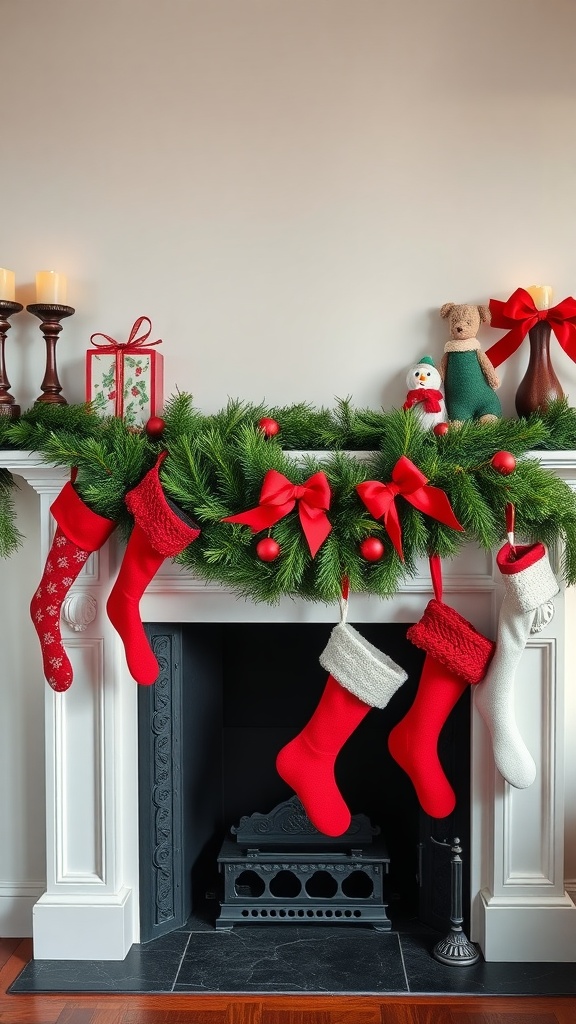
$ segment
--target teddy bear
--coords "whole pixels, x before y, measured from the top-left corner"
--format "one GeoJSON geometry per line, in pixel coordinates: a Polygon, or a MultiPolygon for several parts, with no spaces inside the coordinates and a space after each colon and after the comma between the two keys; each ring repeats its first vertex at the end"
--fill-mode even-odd
{"type": "Polygon", "coordinates": [[[496,421],[501,415],[501,403],[494,391],[500,386],[500,382],[489,359],[481,349],[476,336],[481,323],[490,324],[490,312],[487,305],[456,304],[449,302],[442,306],[440,312],[441,317],[449,320],[450,338],[445,345],[440,371],[444,384],[446,406],[449,420],[458,423],[468,420],[476,420],[483,423],[496,421]]]}
{"type": "Polygon", "coordinates": [[[406,400],[403,405],[403,410],[412,409],[416,417],[424,429],[429,429],[442,422],[446,421],[447,417],[440,373],[435,367],[433,359],[426,354],[416,363],[412,365],[406,376],[406,382],[408,389],[406,400]]]}

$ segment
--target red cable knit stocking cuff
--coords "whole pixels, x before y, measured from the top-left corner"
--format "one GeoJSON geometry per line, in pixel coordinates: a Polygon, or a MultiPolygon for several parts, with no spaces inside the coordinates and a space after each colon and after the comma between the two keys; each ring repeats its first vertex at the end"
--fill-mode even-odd
{"type": "Polygon", "coordinates": [[[158,474],[158,467],[153,467],[136,487],[128,493],[125,500],[127,507],[134,517],[136,523],[144,532],[155,550],[165,557],[175,557],[200,535],[200,529],[191,527],[179,517],[169,506],[161,486],[158,474]]]}
{"type": "Polygon", "coordinates": [[[67,538],[83,550],[92,552],[97,550],[103,545],[115,528],[115,521],[99,515],[90,509],[76,491],[71,482],[67,482],[50,507],[51,514],[67,538]]]}
{"type": "Polygon", "coordinates": [[[433,598],[428,604],[420,621],[407,630],[407,638],[418,647],[430,654],[446,668],[465,681],[472,684],[480,682],[484,677],[495,647],[494,643],[480,633],[453,608],[433,598]]]}

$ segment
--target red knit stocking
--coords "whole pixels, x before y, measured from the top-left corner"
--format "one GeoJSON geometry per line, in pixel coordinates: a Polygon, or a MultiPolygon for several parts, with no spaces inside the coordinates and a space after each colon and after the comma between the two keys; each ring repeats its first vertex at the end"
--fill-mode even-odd
{"type": "Polygon", "coordinates": [[[347,831],[351,820],[350,812],[337,786],[334,773],[335,763],[338,754],[346,742],[370,710],[370,706],[343,687],[330,674],[319,703],[310,720],[301,732],[279,752],[276,762],[277,773],[297,794],[306,810],[308,816],[317,829],[326,835],[337,836],[347,831]]]}
{"type": "Polygon", "coordinates": [[[409,776],[414,786],[420,804],[425,813],[436,818],[445,817],[453,811],[456,803],[455,795],[440,763],[437,750],[440,733],[450,713],[469,684],[452,673],[428,654],[425,659],[415,699],[410,709],[401,722],[392,729],[388,739],[388,747],[393,758],[409,776]]]}
{"type": "Polygon", "coordinates": [[[60,624],[60,614],[63,601],[90,554],[101,547],[117,525],[111,520],[100,516],[87,507],[69,481],[51,506],[51,513],[58,524],[40,583],[31,601],[30,608],[31,618],[39,638],[42,652],[44,674],[49,685],[57,692],[68,690],[73,680],[72,668],[62,642],[60,624]]]}
{"type": "Polygon", "coordinates": [[[123,641],[128,668],[133,678],[142,685],[149,685],[155,682],[159,673],[158,663],[149,645],[140,616],[139,604],[146,588],[166,558],[177,555],[200,534],[200,529],[184,513],[176,511],[174,506],[165,497],[158,475],[159,468],[167,453],[162,453],[156,465],[126,497],[126,505],[134,517],[135,525],[129,540],[118,576],[107,602],[107,612],[111,622],[123,641]]]}
{"type": "MultiPolygon", "coordinates": [[[[421,620],[407,631],[407,636],[414,644],[427,652],[416,696],[412,706],[401,722],[394,727],[389,735],[388,744],[391,755],[410,777],[423,810],[432,817],[441,818],[451,813],[455,805],[455,796],[438,757],[438,743],[441,731],[451,711],[468,685],[479,682],[484,676],[495,645],[477,631],[468,621],[440,600],[433,599],[429,603],[421,620]]],[[[434,591],[441,596],[441,587],[436,574],[434,591]]],[[[432,574],[439,573],[438,562],[432,574]]]]}

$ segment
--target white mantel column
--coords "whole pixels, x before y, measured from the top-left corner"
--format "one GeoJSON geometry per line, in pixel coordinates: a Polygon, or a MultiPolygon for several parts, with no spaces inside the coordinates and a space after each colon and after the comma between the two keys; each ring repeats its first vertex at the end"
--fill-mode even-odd
{"type": "MultiPolygon", "coordinates": [[[[483,852],[474,861],[472,875],[472,938],[479,943],[487,961],[552,962],[576,962],[576,907],[565,890],[564,869],[564,830],[566,811],[565,769],[565,700],[566,670],[565,637],[566,630],[565,593],[563,589],[554,599],[555,614],[547,627],[527,640],[514,680],[515,717],[522,736],[537,766],[536,781],[524,791],[512,788],[495,768],[488,729],[474,708],[472,728],[472,832],[474,848],[483,852]]],[[[576,452],[538,452],[542,464],[564,479],[576,491],[576,452]]],[[[502,589],[496,588],[492,632],[495,637],[502,589]]],[[[496,584],[500,575],[495,565],[496,584]]]]}
{"type": "MultiPolygon", "coordinates": [[[[110,587],[110,563],[115,547],[110,541],[100,551],[91,555],[63,605],[62,636],[75,674],[71,688],[58,694],[45,684],[47,888],[32,910],[35,959],[122,960],[137,937],[138,912],[136,887],[137,855],[134,846],[137,829],[137,793],[136,789],[137,727],[136,686],[128,684],[122,669],[120,645],[106,620],[105,603],[110,587]]],[[[13,474],[22,476],[40,495],[41,573],[56,526],[48,509],[69,476],[63,469],[46,467],[37,458],[20,453],[2,453],[2,462],[13,474]]]]}
{"type": "Polygon", "coordinates": [[[576,962],[576,908],[564,888],[564,826],[565,804],[564,771],[564,593],[554,598],[555,616],[547,628],[527,641],[515,678],[515,712],[519,730],[537,765],[536,782],[522,791],[510,786],[495,768],[488,731],[476,709],[473,714],[472,749],[472,830],[475,850],[483,843],[485,854],[476,861],[476,896],[474,901],[472,937],[479,943],[487,961],[552,962],[576,962]]]}

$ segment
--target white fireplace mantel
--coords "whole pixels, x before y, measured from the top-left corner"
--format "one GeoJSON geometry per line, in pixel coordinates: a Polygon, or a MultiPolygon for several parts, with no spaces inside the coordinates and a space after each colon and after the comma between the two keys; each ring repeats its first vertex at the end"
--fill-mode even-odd
{"type": "MultiPolygon", "coordinates": [[[[39,959],[121,960],[139,937],[137,686],[127,672],[122,644],[106,618],[105,603],[118,569],[121,552],[114,536],[101,551],[91,556],[64,605],[62,633],[75,674],[71,689],[60,695],[45,686],[47,885],[33,912],[34,956],[39,959]]],[[[565,762],[564,727],[564,652],[565,606],[563,590],[556,599],[556,614],[544,631],[528,641],[517,676],[516,709],[518,724],[539,769],[532,787],[519,792],[506,784],[494,767],[488,733],[479,715],[472,710],[471,853],[472,939],[478,942],[487,961],[576,961],[576,908],[564,889],[565,762]]],[[[141,603],[143,621],[260,621],[335,622],[334,606],[287,600],[272,608],[240,599],[223,588],[206,585],[168,561],[150,585],[141,603]]],[[[490,636],[495,636],[501,592],[490,555],[471,545],[444,567],[445,595],[459,611],[490,636]]],[[[385,601],[364,595],[351,598],[349,621],[413,622],[421,615],[432,593],[425,564],[421,574],[408,581],[393,598],[385,601]]],[[[39,457],[25,452],[1,452],[0,464],[27,481],[40,496],[41,570],[55,529],[49,506],[67,478],[66,470],[45,465],[39,457]]],[[[576,490],[576,451],[536,453],[542,464],[562,477],[576,490]]]]}

